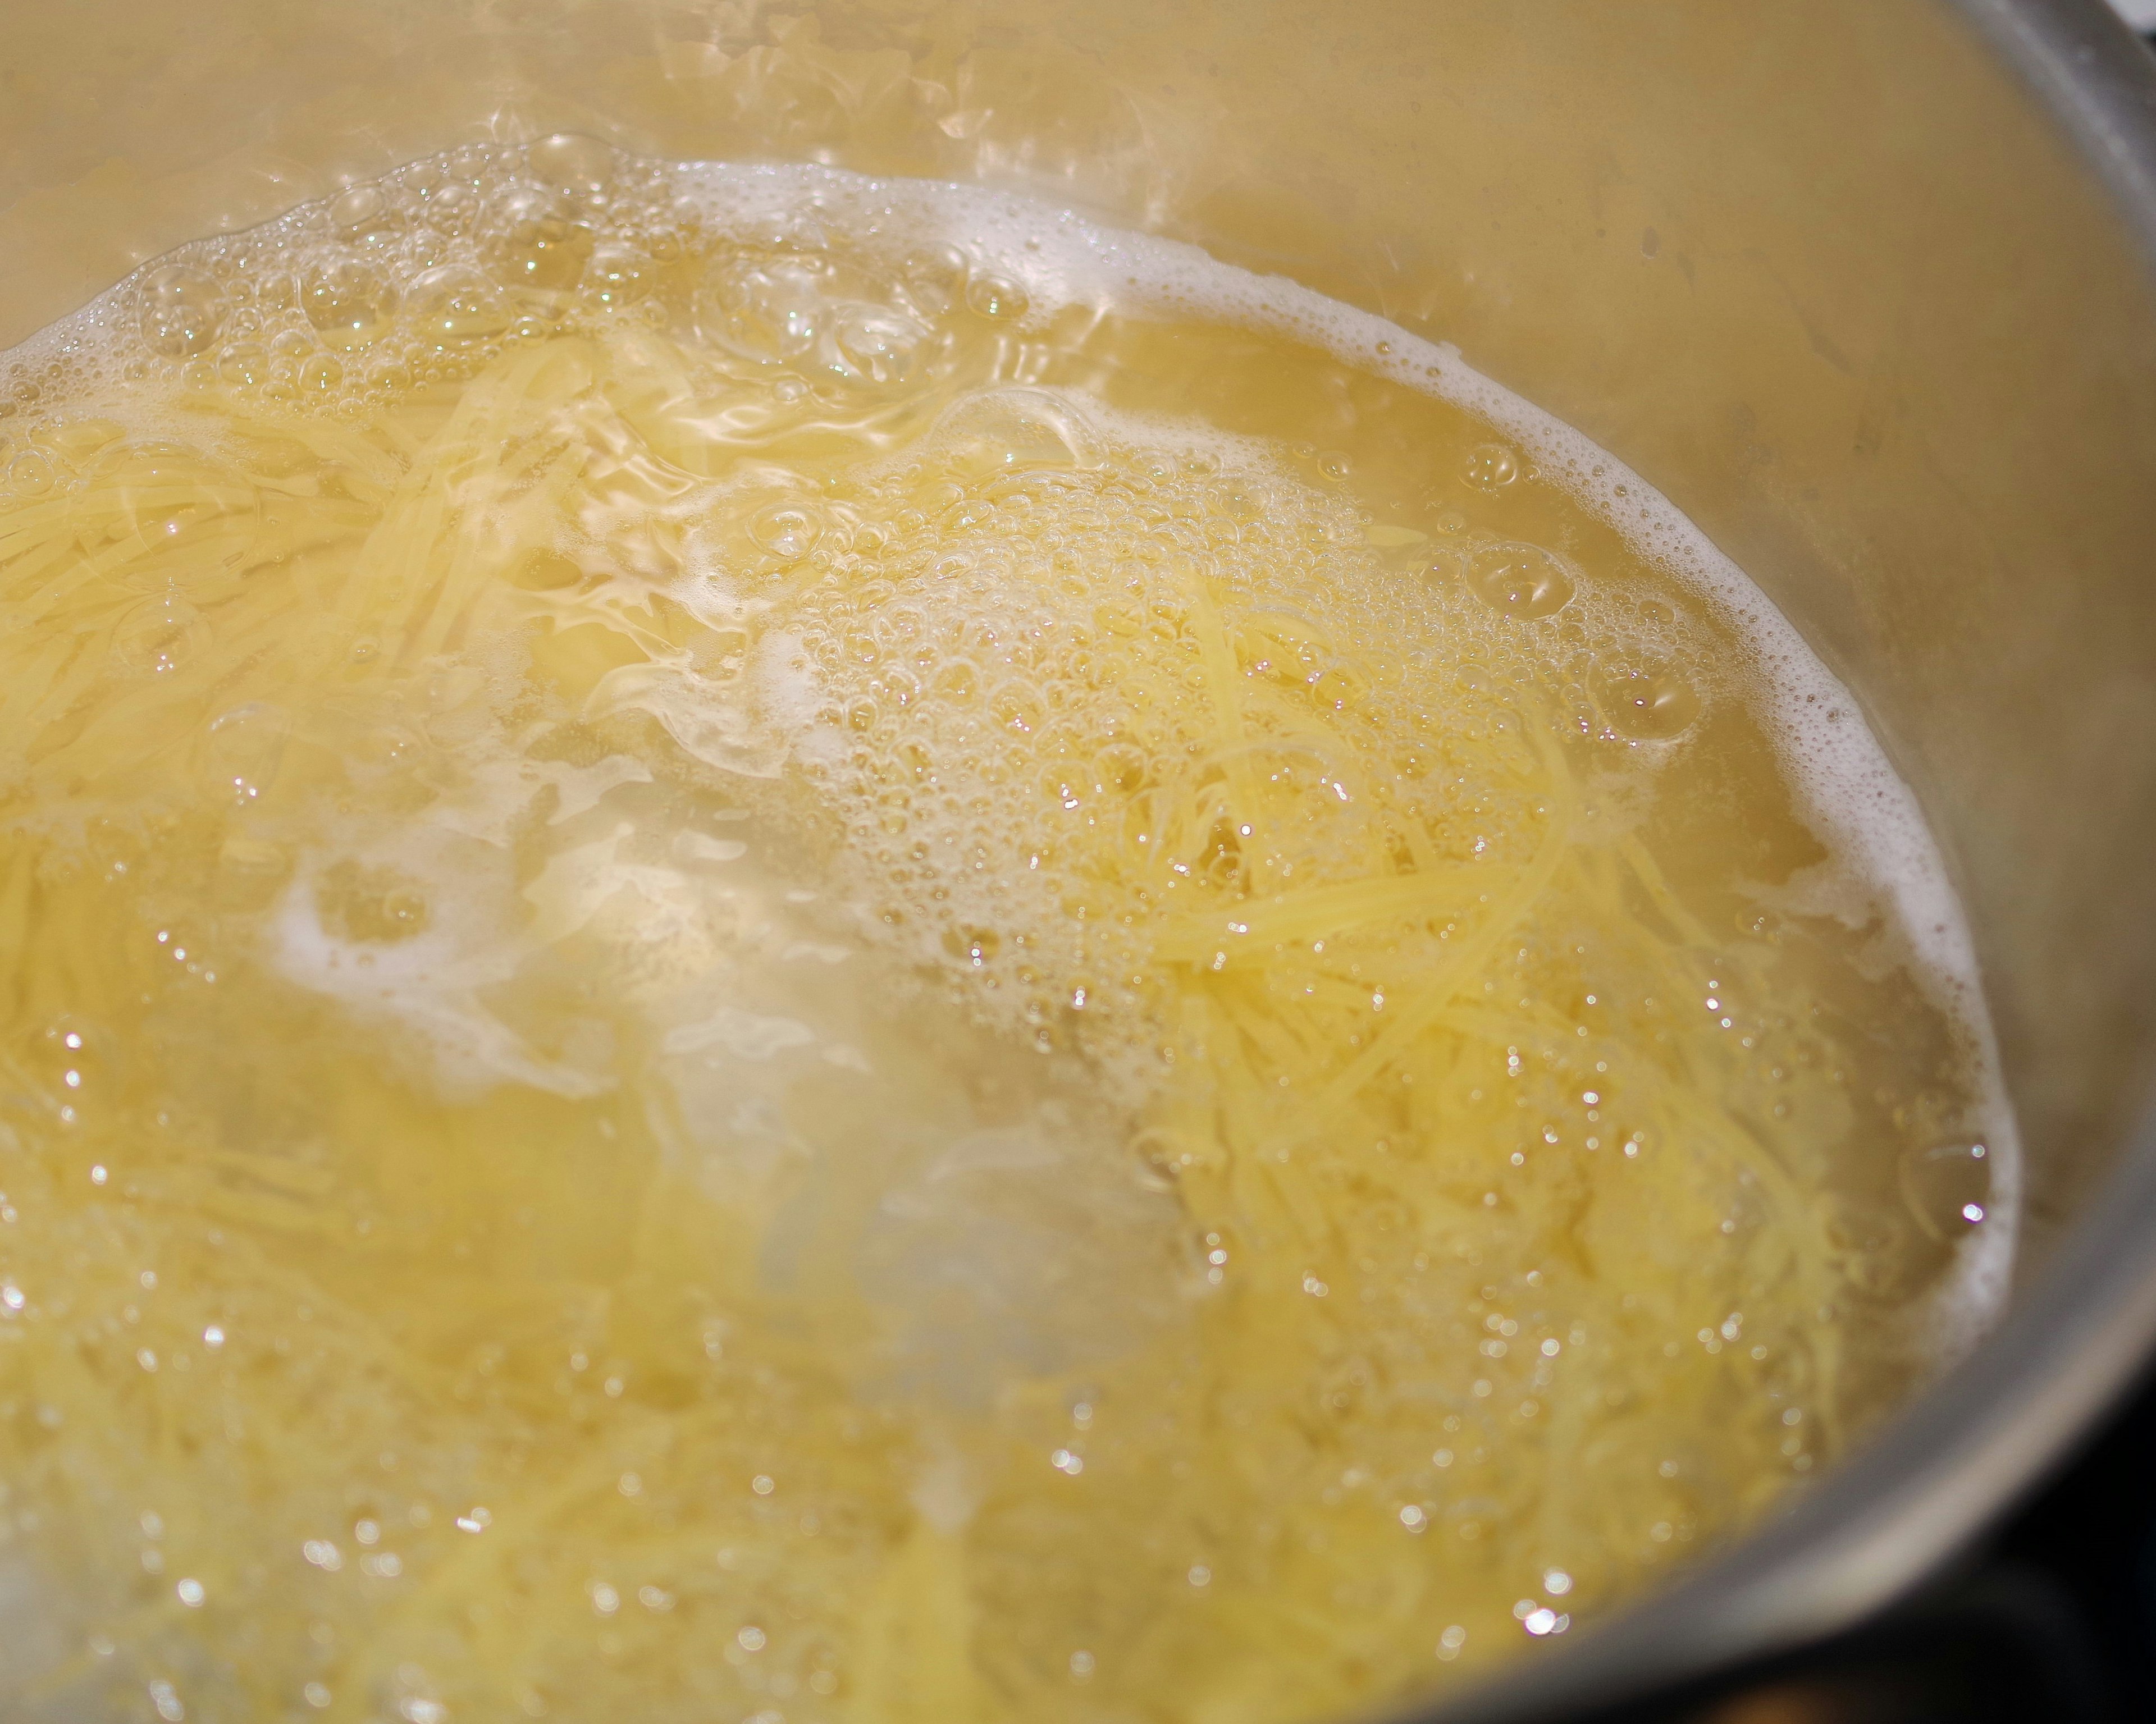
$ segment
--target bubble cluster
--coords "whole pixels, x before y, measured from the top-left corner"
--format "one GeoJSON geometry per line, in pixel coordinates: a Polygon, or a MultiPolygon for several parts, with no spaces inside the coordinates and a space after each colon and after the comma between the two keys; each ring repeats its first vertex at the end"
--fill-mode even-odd
{"type": "Polygon", "coordinates": [[[1578,699],[1580,726],[1610,742],[1679,737],[1702,711],[1705,675],[1681,630],[1576,589],[1556,554],[1517,544],[1431,557],[1381,553],[1353,501],[1297,478],[1260,446],[1121,421],[1060,393],[1009,387],[960,398],[939,418],[916,454],[752,520],[749,532],[771,556],[790,561],[830,521],[830,576],[780,610],[766,639],[764,675],[811,681],[821,702],[801,749],[825,768],[893,927],[909,927],[923,960],[947,959],[1022,1018],[1039,1045],[1161,1034],[1146,998],[1159,919],[1204,915],[1281,891],[1353,883],[1410,855],[1428,865],[1514,859],[1532,838],[1537,797],[1522,723],[1578,699]],[[1643,680],[1625,668],[1650,654],[1689,666],[1643,680]],[[1570,631],[1523,629],[1570,607],[1570,631]]]}
{"type": "Polygon", "coordinates": [[[1742,1532],[1937,1363],[1942,1310],[1980,1325],[2011,1253],[2017,1167],[1956,922],[1908,923],[1942,877],[1848,698],[1636,478],[1424,341],[1295,288],[1001,193],[798,168],[650,162],[568,135],[452,151],[153,264],[0,362],[0,930],[20,978],[0,1028],[0,1320],[20,1417],[0,1424],[15,1557],[40,1574],[54,1644],[92,1650],[64,1694],[192,1715],[1086,1717],[1104,1709],[1286,1720],[1383,1704],[1607,1617],[1677,1557],[1742,1532]]]}
{"type": "Polygon", "coordinates": [[[561,134],[523,148],[474,146],[403,169],[237,237],[186,245],[95,305],[79,321],[110,334],[45,357],[34,340],[0,377],[0,396],[74,399],[157,377],[320,413],[362,413],[414,387],[465,378],[509,343],[543,339],[624,316],[684,330],[727,360],[755,368],[799,368],[822,382],[901,385],[936,357],[935,321],[951,314],[1009,325],[1025,318],[1028,295],[1012,279],[974,273],[957,247],[923,245],[898,269],[864,269],[860,247],[799,215],[793,199],[747,196],[684,167],[628,157],[594,137],[561,134]]]}

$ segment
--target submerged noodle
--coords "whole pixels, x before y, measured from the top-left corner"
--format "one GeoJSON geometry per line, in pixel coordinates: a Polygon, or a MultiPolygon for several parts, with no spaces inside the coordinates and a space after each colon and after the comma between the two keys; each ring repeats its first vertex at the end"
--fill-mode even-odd
{"type": "MultiPolygon", "coordinates": [[[[0,501],[0,1467],[16,1510],[0,1570],[34,1576],[42,1614],[1,1691],[20,1716],[71,1716],[165,1682],[202,1718],[408,1716],[1297,1719],[1388,1699],[1609,1611],[1675,1557],[1742,1529],[1902,1392],[1961,1237],[1927,1184],[1979,1120],[1964,1044],[1861,880],[1823,916],[1788,883],[1834,862],[1795,813],[1721,622],[1554,490],[1516,507],[1361,480],[1281,427],[1337,400],[1357,459],[1455,466],[1488,428],[1270,337],[1049,306],[1012,331],[829,217],[836,240],[685,224],[645,310],[572,295],[326,405],[173,371],[50,413],[38,434],[60,482],[0,501]],[[1477,575],[1534,530],[1568,582],[1555,611],[1477,575]],[[749,348],[793,328],[757,295],[805,279],[831,299],[788,312],[825,346],[781,364],[749,348]],[[1667,733],[1628,732],[1598,677],[1677,687],[1667,733]]],[[[444,180],[393,183],[422,213],[444,180]]]]}

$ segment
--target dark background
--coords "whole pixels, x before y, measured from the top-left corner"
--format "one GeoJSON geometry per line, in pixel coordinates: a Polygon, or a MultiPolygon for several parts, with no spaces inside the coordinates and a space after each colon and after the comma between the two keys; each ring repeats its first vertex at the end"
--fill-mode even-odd
{"type": "Polygon", "coordinates": [[[1566,1718],[1562,1724],[2133,1724],[2156,1720],[2156,1379],[2150,1380],[2066,1465],[2066,1468],[1961,1563],[1917,1597],[1863,1629],[1821,1645],[1635,1703],[1566,1718]]]}

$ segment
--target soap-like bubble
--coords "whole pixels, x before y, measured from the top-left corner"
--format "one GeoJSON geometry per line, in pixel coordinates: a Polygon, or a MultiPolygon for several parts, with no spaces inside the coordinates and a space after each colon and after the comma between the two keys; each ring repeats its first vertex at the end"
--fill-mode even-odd
{"type": "Polygon", "coordinates": [[[932,336],[926,326],[901,313],[874,305],[842,307],[834,320],[834,337],[842,373],[850,380],[880,384],[903,384],[911,380],[918,372],[932,336]]]}
{"type": "Polygon", "coordinates": [[[225,298],[213,275],[187,264],[171,264],[155,269],[142,280],[140,290],[140,321],[144,338],[154,351],[170,358],[188,358],[208,351],[224,326],[225,298]]]}
{"type": "Polygon", "coordinates": [[[201,773],[211,797],[236,808],[254,806],[275,782],[285,751],[290,721],[283,709],[270,702],[249,702],[219,715],[205,730],[199,752],[201,773]]]}
{"type": "Polygon", "coordinates": [[[116,661],[129,670],[157,675],[168,675],[181,670],[199,654],[209,639],[209,625],[198,609],[179,595],[168,593],[144,600],[127,611],[116,623],[112,636],[112,652],[116,661]]]}
{"type": "Polygon", "coordinates": [[[30,499],[44,495],[54,487],[55,475],[49,456],[33,449],[17,455],[8,465],[5,475],[8,490],[15,495],[30,499]]]}
{"type": "Polygon", "coordinates": [[[372,344],[388,329],[397,310],[398,296],[389,278],[377,266],[352,259],[337,259],[307,277],[300,289],[300,304],[309,322],[330,346],[348,351],[372,344]]]}
{"type": "Polygon", "coordinates": [[[956,403],[938,421],[930,442],[954,469],[971,478],[1043,467],[1082,466],[1093,459],[1094,440],[1074,403],[1066,398],[1022,387],[987,391],[956,403]]]}
{"type": "Polygon", "coordinates": [[[1486,442],[1471,449],[1465,459],[1462,470],[1466,481],[1478,490],[1495,493],[1516,481],[1521,470],[1517,453],[1507,445],[1486,442]]]}
{"type": "Polygon", "coordinates": [[[496,278],[508,285],[558,293],[573,287],[581,277],[595,241],[590,227],[575,219],[560,194],[531,188],[515,188],[499,199],[490,213],[494,228],[488,249],[490,266],[496,278]]]}
{"type": "Polygon", "coordinates": [[[325,869],[316,883],[316,910],[323,928],[340,939],[363,944],[393,945],[411,940],[426,931],[431,920],[431,907],[422,885],[393,867],[371,866],[347,858],[325,869]]]}
{"type": "Polygon", "coordinates": [[[1466,573],[1466,585],[1487,604],[1507,615],[1536,619],[1553,614],[1571,601],[1575,583],[1563,559],[1555,553],[1528,542],[1508,542],[1484,546],[1469,556],[1466,573]]]}
{"type": "Polygon", "coordinates": [[[1014,321],[1024,316],[1029,307],[1029,300],[1024,288],[1007,277],[985,275],[974,276],[966,285],[964,297],[968,309],[982,317],[993,321],[1014,321]]]}
{"type": "Polygon", "coordinates": [[[229,344],[219,351],[216,363],[218,377],[225,383],[236,387],[251,387],[263,384],[270,377],[271,363],[268,350],[258,342],[244,341],[229,344]]]}
{"type": "Polygon", "coordinates": [[[737,356],[759,364],[774,366],[799,358],[815,346],[830,308],[824,297],[824,271],[820,259],[796,254],[740,253],[724,255],[713,265],[697,300],[699,334],[737,356]]]}
{"type": "Polygon", "coordinates": [[[381,186],[364,184],[355,187],[331,201],[328,213],[333,228],[348,243],[363,247],[378,247],[396,237],[403,224],[381,186]]]}
{"type": "Polygon", "coordinates": [[[651,260],[634,249],[619,244],[595,249],[586,267],[585,276],[601,303],[614,309],[639,301],[651,290],[652,280],[651,260]]]}
{"type": "MultiPolygon", "coordinates": [[[[346,769],[363,782],[395,777],[410,772],[427,757],[424,741],[405,725],[389,723],[372,726],[351,741],[342,753],[346,769]]],[[[364,662],[376,656],[372,643],[355,644],[355,657],[364,662]]]]}
{"type": "Polygon", "coordinates": [[[821,526],[812,511],[795,505],[784,504],[768,506],[752,517],[748,526],[749,537],[763,551],[783,562],[797,562],[814,549],[821,532],[821,526]]]}
{"type": "Polygon", "coordinates": [[[1625,737],[1645,741],[1670,740],[1683,734],[1698,719],[1702,706],[1697,690],[1681,672],[1671,668],[1620,665],[1599,670],[1593,680],[1593,691],[1612,728],[1625,737]]]}
{"type": "Polygon", "coordinates": [[[413,279],[405,295],[405,310],[424,341],[438,351],[454,352],[501,334],[510,326],[514,312],[501,291],[476,269],[464,264],[448,264],[425,270],[413,279]]]}
{"type": "Polygon", "coordinates": [[[583,134],[562,133],[549,136],[531,146],[526,159],[532,175],[542,182],[562,191],[588,196],[605,191],[616,172],[616,155],[612,147],[598,139],[583,134]]]}

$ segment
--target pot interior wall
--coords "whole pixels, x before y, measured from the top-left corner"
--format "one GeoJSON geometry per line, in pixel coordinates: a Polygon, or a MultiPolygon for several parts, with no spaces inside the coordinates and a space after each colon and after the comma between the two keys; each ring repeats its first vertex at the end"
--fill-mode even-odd
{"type": "Polygon", "coordinates": [[[1820,0],[1791,8],[1686,0],[1617,9],[1592,0],[1005,0],[992,8],[877,0],[784,8],[751,0],[316,4],[290,0],[86,0],[0,14],[0,343],[15,341],[172,244],[250,223],[355,177],[469,139],[580,129],[663,155],[780,157],[1013,185],[1195,242],[1254,269],[1279,270],[1428,334],[1607,445],[1662,489],[1769,592],[1853,687],[1933,816],[1970,910],[2033,1164],[2031,1262],[2089,1200],[2144,1097],[2156,1008],[2156,585],[2145,578],[2156,536],[2156,307],[2147,269],[2090,173],[1955,10],[1934,0],[1820,0]]]}

